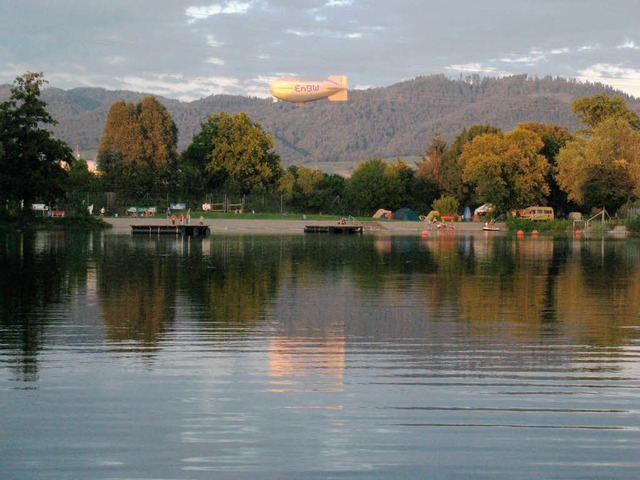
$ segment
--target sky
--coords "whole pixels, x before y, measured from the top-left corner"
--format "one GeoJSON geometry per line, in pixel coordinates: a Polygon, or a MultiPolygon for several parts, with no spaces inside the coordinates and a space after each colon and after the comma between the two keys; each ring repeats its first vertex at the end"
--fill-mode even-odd
{"type": "Polygon", "coordinates": [[[453,78],[474,74],[497,77],[519,74],[559,77],[604,83],[640,99],[640,0],[472,0],[150,0],[0,0],[0,84],[10,83],[28,71],[43,72],[50,86],[64,89],[91,87],[142,92],[188,101],[218,94],[269,97],[268,84],[275,79],[290,76],[319,81],[330,75],[348,75],[350,88],[384,87],[424,75],[443,74],[453,78]]]}

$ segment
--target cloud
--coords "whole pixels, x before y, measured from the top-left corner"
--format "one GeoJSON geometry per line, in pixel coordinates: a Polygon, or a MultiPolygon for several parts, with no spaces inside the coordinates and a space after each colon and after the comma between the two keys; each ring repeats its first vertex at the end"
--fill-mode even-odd
{"type": "Polygon", "coordinates": [[[603,83],[611,86],[639,99],[640,97],[640,69],[625,67],[625,66],[602,63],[598,63],[579,71],[577,79],[583,81],[603,83]]]}
{"type": "Polygon", "coordinates": [[[325,4],[326,7],[338,7],[349,6],[353,4],[353,0],[328,0],[325,4]]]}
{"type": "Polygon", "coordinates": [[[222,59],[215,57],[210,57],[206,59],[205,62],[215,65],[217,65],[221,66],[225,64],[225,61],[222,59]]]}
{"type": "Polygon", "coordinates": [[[616,48],[619,50],[631,49],[632,50],[639,50],[640,46],[636,45],[633,41],[627,40],[622,44],[618,45],[616,48]]]}
{"type": "Polygon", "coordinates": [[[123,64],[126,60],[124,57],[116,55],[112,55],[110,56],[104,57],[104,61],[108,64],[110,65],[114,65],[123,64]]]}
{"type": "Polygon", "coordinates": [[[555,56],[569,54],[571,50],[567,47],[557,48],[546,50],[535,47],[533,47],[528,54],[512,54],[491,60],[494,62],[499,62],[509,64],[516,64],[528,66],[533,66],[548,61],[550,56],[555,56]]]}
{"type": "Polygon", "coordinates": [[[313,35],[313,32],[309,31],[305,31],[293,29],[289,29],[285,32],[299,37],[308,37],[313,35]]]}
{"type": "Polygon", "coordinates": [[[205,6],[193,6],[189,7],[185,10],[185,14],[190,18],[188,23],[194,23],[199,20],[203,20],[215,15],[226,14],[246,14],[252,6],[251,2],[229,1],[223,4],[216,4],[205,6]]]}
{"type": "Polygon", "coordinates": [[[579,52],[583,52],[599,50],[602,47],[598,44],[594,44],[596,45],[585,45],[581,46],[577,49],[579,52]]]}
{"type": "Polygon", "coordinates": [[[495,76],[504,76],[511,75],[512,73],[500,70],[492,66],[484,65],[480,63],[474,62],[463,64],[456,64],[450,65],[445,67],[445,69],[452,71],[464,73],[478,73],[490,75],[495,76]]]}
{"type": "Polygon", "coordinates": [[[206,42],[207,46],[216,48],[224,46],[224,42],[219,41],[212,35],[207,35],[206,38],[206,42]]]}
{"type": "Polygon", "coordinates": [[[541,54],[533,55],[516,56],[506,57],[502,57],[496,60],[499,62],[510,64],[519,64],[531,66],[546,60],[546,56],[541,54]]]}
{"type": "Polygon", "coordinates": [[[217,76],[211,77],[193,77],[187,78],[181,74],[152,73],[145,76],[126,76],[118,78],[117,80],[123,89],[154,94],[178,99],[184,101],[190,101],[206,97],[211,95],[227,93],[243,87],[238,78],[232,77],[217,76]]]}

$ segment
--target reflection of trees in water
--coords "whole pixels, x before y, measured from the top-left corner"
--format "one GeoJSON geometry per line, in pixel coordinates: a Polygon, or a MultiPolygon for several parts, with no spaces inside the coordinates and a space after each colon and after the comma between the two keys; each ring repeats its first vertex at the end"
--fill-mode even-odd
{"type": "Polygon", "coordinates": [[[227,236],[211,239],[208,255],[202,255],[202,248],[192,250],[192,254],[186,259],[186,267],[181,269],[179,277],[181,285],[193,303],[197,305],[198,318],[224,328],[231,326],[241,327],[253,325],[262,320],[265,306],[277,293],[279,276],[283,255],[286,256],[278,242],[263,241],[250,237],[240,237],[227,236]]]}
{"type": "Polygon", "coordinates": [[[487,264],[480,266],[475,276],[461,276],[458,280],[462,286],[460,293],[461,318],[480,334],[495,333],[533,339],[545,337],[569,339],[577,344],[619,345],[628,342],[634,330],[619,328],[633,323],[640,304],[637,267],[639,254],[629,252],[637,249],[635,242],[604,242],[608,246],[603,250],[589,242],[558,238],[543,237],[512,241],[506,238],[487,264]]]}
{"type": "Polygon", "coordinates": [[[0,240],[0,324],[0,350],[5,348],[17,352],[15,356],[20,360],[13,366],[17,379],[24,381],[32,381],[38,379],[38,354],[44,347],[46,331],[51,322],[49,314],[52,309],[68,303],[68,294],[71,290],[83,287],[86,283],[87,270],[86,265],[87,252],[90,245],[90,236],[59,231],[49,232],[26,231],[19,233],[1,235],[0,240]]]}
{"type": "Polygon", "coordinates": [[[156,344],[161,334],[165,331],[174,317],[178,266],[176,257],[172,255],[164,255],[155,242],[137,242],[129,243],[115,242],[106,246],[98,265],[98,286],[99,300],[105,325],[105,334],[108,340],[115,341],[133,340],[149,344],[156,344]]]}
{"type": "Polygon", "coordinates": [[[38,234],[4,235],[0,240],[0,323],[0,348],[20,351],[21,359],[15,368],[19,379],[37,379],[37,357],[44,344],[52,310],[67,305],[77,289],[86,289],[95,276],[107,339],[118,342],[129,340],[155,345],[174,320],[177,304],[189,309],[189,317],[207,324],[208,329],[227,329],[229,336],[247,335],[276,307],[288,317],[281,320],[279,335],[284,338],[368,334],[368,328],[381,338],[397,336],[409,338],[433,332],[453,321],[465,327],[465,334],[511,336],[530,340],[559,338],[577,344],[623,345],[638,334],[634,326],[640,306],[640,246],[633,240],[601,242],[543,237],[518,240],[503,236],[493,238],[456,236],[428,238],[370,236],[224,236],[205,239],[156,239],[136,240],[130,237],[47,232],[38,234]]]}

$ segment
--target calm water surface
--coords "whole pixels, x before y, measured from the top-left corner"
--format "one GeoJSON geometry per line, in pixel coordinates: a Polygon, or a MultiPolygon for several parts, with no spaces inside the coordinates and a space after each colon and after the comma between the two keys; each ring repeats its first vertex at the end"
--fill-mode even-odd
{"type": "Polygon", "coordinates": [[[633,240],[525,238],[441,234],[424,240],[412,237],[258,236],[214,236],[204,239],[42,232],[0,235],[0,479],[632,479],[640,472],[640,242],[633,240]]]}

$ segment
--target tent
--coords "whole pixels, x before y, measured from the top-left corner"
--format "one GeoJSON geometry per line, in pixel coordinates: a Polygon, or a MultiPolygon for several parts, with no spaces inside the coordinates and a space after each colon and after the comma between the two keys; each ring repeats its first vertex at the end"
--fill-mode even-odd
{"type": "Polygon", "coordinates": [[[493,211],[494,209],[493,205],[489,204],[483,204],[474,210],[474,215],[482,215],[487,214],[493,211]]]}
{"type": "Polygon", "coordinates": [[[433,210],[422,220],[424,221],[431,222],[435,219],[440,217],[441,216],[439,211],[433,210]]]}
{"type": "Polygon", "coordinates": [[[400,209],[393,213],[393,220],[400,220],[419,221],[420,219],[417,213],[409,208],[405,207],[400,209]]]}
{"type": "Polygon", "coordinates": [[[388,210],[383,209],[379,209],[373,216],[373,218],[391,219],[392,217],[392,212],[388,210]]]}

